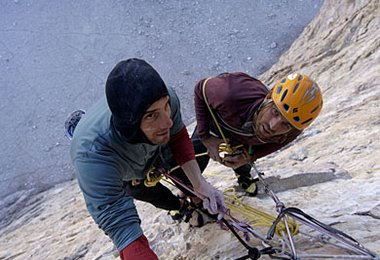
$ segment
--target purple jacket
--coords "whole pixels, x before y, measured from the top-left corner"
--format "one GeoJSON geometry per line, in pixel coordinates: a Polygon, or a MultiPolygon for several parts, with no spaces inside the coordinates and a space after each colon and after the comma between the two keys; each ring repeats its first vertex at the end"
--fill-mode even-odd
{"type": "MultiPolygon", "coordinates": [[[[286,136],[283,136],[266,143],[261,142],[255,135],[251,127],[246,127],[252,120],[254,114],[269,92],[268,88],[260,81],[242,72],[237,72],[233,73],[226,73],[208,80],[206,87],[206,96],[210,107],[218,118],[218,122],[223,126],[223,121],[230,126],[240,130],[247,135],[237,134],[230,131],[224,127],[222,127],[224,135],[230,140],[231,145],[236,145],[243,144],[247,150],[250,145],[253,150],[253,161],[280,149],[295,139],[301,132],[297,130],[292,132],[286,136]]],[[[197,133],[201,140],[205,139],[210,136],[210,131],[220,136],[219,132],[215,125],[208,108],[203,97],[202,90],[203,82],[207,79],[203,79],[196,84],[194,92],[195,108],[197,123],[197,133]]]]}

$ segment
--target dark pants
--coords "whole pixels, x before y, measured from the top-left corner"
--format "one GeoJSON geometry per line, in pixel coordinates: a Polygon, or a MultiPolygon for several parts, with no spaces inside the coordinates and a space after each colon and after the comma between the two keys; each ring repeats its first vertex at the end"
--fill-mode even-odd
{"type": "MultiPolygon", "coordinates": [[[[132,185],[131,181],[125,183],[125,187],[129,195],[136,199],[150,203],[156,207],[168,210],[178,210],[180,207],[180,202],[177,196],[172,193],[169,189],[160,183],[158,183],[152,187],[146,187],[143,181],[137,185],[132,185]]],[[[197,156],[198,155],[207,152],[206,148],[202,143],[196,134],[193,134],[191,138],[195,152],[197,162],[202,173],[206,167],[210,158],[208,155],[197,156]]],[[[168,147],[162,151],[161,157],[161,163],[165,165],[165,168],[173,168],[178,165],[175,160],[168,147]]],[[[245,165],[236,169],[235,170],[236,175],[239,176],[238,181],[245,178],[249,178],[250,167],[249,165],[245,165]]],[[[179,168],[171,172],[171,175],[173,175],[180,179],[184,184],[191,187],[191,183],[181,168],[179,168]]],[[[176,184],[177,187],[188,196],[195,196],[180,185],[176,184]]]]}

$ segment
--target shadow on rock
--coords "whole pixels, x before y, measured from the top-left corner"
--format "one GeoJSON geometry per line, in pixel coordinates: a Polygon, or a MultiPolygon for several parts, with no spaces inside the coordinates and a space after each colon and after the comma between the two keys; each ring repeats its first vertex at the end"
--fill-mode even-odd
{"type": "MultiPolygon", "coordinates": [[[[318,172],[314,173],[303,173],[294,175],[290,177],[285,178],[281,178],[276,176],[265,178],[265,182],[269,185],[269,187],[272,191],[276,193],[298,188],[302,187],[306,187],[326,182],[332,181],[338,179],[349,179],[352,177],[346,172],[318,172]]],[[[263,184],[260,182],[258,182],[258,193],[257,197],[262,198],[268,195],[265,193],[263,184]]]]}

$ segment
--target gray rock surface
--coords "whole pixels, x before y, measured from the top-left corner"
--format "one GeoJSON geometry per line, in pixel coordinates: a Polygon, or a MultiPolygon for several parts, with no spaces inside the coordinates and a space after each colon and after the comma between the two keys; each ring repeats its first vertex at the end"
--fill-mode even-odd
{"type": "MultiPolygon", "coordinates": [[[[319,84],[324,94],[324,108],[319,118],[290,146],[257,162],[258,166],[286,205],[298,207],[320,220],[342,230],[357,239],[367,247],[379,254],[380,194],[379,133],[380,63],[380,30],[379,1],[326,1],[317,16],[305,29],[299,37],[281,57],[277,63],[258,77],[269,84],[290,71],[295,70],[310,74],[319,84]]],[[[116,259],[116,255],[111,242],[96,226],[87,212],[76,180],[62,183],[51,189],[33,196],[18,194],[5,200],[4,204],[11,205],[18,200],[26,201],[25,206],[14,213],[6,226],[0,229],[0,259],[116,259]]],[[[247,253],[230,232],[223,231],[214,223],[199,229],[189,229],[188,225],[172,223],[166,212],[155,208],[148,204],[137,202],[137,207],[142,219],[142,227],[152,246],[161,259],[235,259],[247,253]]],[[[207,179],[217,187],[224,190],[235,185],[235,180],[228,178],[233,175],[232,170],[211,162],[206,173],[207,179]],[[216,173],[228,176],[212,176],[216,173]]],[[[269,198],[261,195],[256,198],[242,197],[244,203],[274,213],[274,204],[269,198]]],[[[299,247],[306,251],[313,249],[314,242],[307,239],[299,242],[299,247]]]]}
{"type": "Polygon", "coordinates": [[[187,124],[194,119],[192,91],[196,81],[204,77],[227,71],[241,70],[257,75],[268,69],[291,44],[319,10],[322,0],[311,1],[293,0],[259,1],[240,0],[186,1],[175,0],[153,1],[130,0],[126,1],[58,1],[0,0],[0,113],[1,125],[0,140],[2,148],[0,152],[0,198],[15,192],[32,189],[36,191],[44,190],[57,183],[73,178],[73,170],[69,158],[69,144],[63,135],[63,122],[70,112],[79,108],[88,109],[104,92],[104,84],[109,71],[119,60],[134,57],[146,59],[161,73],[165,81],[176,89],[181,99],[184,119],[187,124]]]}

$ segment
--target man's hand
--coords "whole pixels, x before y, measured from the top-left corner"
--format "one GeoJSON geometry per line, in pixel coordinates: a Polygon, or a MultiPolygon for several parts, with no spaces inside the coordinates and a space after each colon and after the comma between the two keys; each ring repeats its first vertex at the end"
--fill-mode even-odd
{"type": "Polygon", "coordinates": [[[219,145],[224,142],[222,141],[224,140],[211,136],[209,138],[202,140],[203,145],[204,144],[208,151],[209,156],[212,160],[217,161],[220,163],[222,163],[222,159],[219,154],[219,145]]]}
{"type": "Polygon", "coordinates": [[[207,210],[210,214],[214,214],[212,215],[218,214],[218,220],[222,219],[223,216],[226,210],[226,207],[223,193],[218,190],[209,184],[209,183],[205,181],[195,189],[195,191],[203,201],[203,208],[207,210]]]}
{"type": "Polygon", "coordinates": [[[212,214],[218,214],[218,221],[222,218],[226,210],[226,206],[224,200],[224,195],[219,191],[207,182],[205,178],[201,174],[198,164],[195,160],[192,160],[187,162],[181,166],[186,175],[192,183],[194,190],[195,195],[200,198],[203,202],[203,207],[207,210],[212,214]]]}
{"type": "Polygon", "coordinates": [[[251,158],[247,151],[244,149],[242,153],[237,155],[229,155],[225,156],[222,160],[222,163],[226,166],[235,169],[248,163],[251,162],[251,158]]]}

